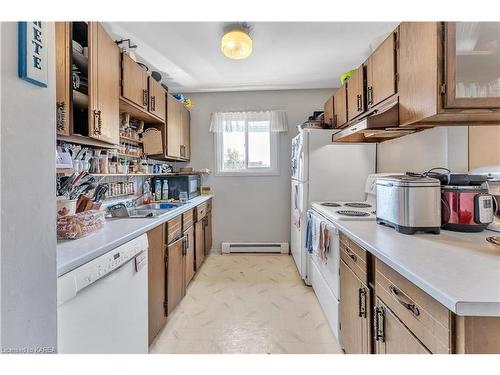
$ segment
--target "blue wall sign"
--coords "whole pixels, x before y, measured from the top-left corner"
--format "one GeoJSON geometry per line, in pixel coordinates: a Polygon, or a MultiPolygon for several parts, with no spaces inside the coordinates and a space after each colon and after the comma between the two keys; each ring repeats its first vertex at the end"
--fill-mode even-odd
{"type": "Polygon", "coordinates": [[[35,21],[33,22],[19,22],[18,27],[18,69],[19,77],[35,85],[42,87],[47,87],[48,81],[48,67],[47,22],[35,21]]]}

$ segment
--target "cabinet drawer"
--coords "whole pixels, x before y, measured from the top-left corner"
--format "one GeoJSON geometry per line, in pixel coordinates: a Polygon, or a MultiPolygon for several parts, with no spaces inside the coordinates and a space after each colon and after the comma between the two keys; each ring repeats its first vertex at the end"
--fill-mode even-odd
{"type": "Polygon", "coordinates": [[[452,353],[451,339],[452,329],[452,316],[450,311],[444,306],[381,261],[376,258],[375,265],[375,290],[376,294],[397,316],[426,347],[433,353],[452,353]]]}
{"type": "Polygon", "coordinates": [[[182,216],[183,230],[185,231],[191,227],[194,223],[194,210],[192,209],[188,211],[183,213],[182,216]]]}
{"type": "Polygon", "coordinates": [[[345,236],[341,234],[340,249],[340,254],[341,258],[346,264],[356,275],[364,284],[368,285],[367,272],[367,252],[345,236]]]}
{"type": "Polygon", "coordinates": [[[419,341],[391,311],[381,300],[377,298],[375,308],[374,321],[375,354],[430,354],[429,350],[419,341]]]}
{"type": "Polygon", "coordinates": [[[182,236],[182,216],[180,215],[168,221],[166,227],[167,234],[166,236],[167,240],[167,244],[169,244],[176,240],[182,236]]]}
{"type": "Polygon", "coordinates": [[[196,214],[196,221],[200,221],[202,218],[206,216],[208,207],[208,202],[206,202],[199,205],[195,208],[196,214]]]}

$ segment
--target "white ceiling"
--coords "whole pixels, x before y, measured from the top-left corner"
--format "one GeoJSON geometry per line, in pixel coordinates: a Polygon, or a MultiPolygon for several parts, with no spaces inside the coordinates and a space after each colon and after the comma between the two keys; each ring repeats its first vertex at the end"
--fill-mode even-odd
{"type": "Polygon", "coordinates": [[[369,56],[372,46],[377,44],[391,31],[397,26],[396,22],[264,22],[250,23],[253,42],[253,53],[248,59],[236,61],[227,58],[220,52],[220,38],[227,23],[219,22],[107,22],[104,27],[115,39],[131,38],[133,43],[138,45],[136,52],[139,60],[162,73],[164,83],[174,92],[226,91],[321,88],[329,88],[338,87],[340,74],[357,66],[369,56]]]}

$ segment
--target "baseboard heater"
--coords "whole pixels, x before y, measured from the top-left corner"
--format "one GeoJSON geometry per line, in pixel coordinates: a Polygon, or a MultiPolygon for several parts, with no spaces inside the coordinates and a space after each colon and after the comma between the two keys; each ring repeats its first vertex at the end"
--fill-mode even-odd
{"type": "Polygon", "coordinates": [[[289,244],[285,242],[283,243],[242,243],[226,242],[222,242],[222,254],[237,253],[274,253],[289,254],[289,244]]]}

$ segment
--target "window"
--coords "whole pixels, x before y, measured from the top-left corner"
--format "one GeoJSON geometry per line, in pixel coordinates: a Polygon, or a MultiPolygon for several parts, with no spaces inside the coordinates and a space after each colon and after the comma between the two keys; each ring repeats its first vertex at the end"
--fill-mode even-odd
{"type": "Polygon", "coordinates": [[[225,123],[223,131],[215,133],[216,149],[216,164],[217,168],[216,173],[219,175],[275,175],[279,174],[278,163],[279,132],[271,132],[271,124],[269,120],[245,120],[229,120],[231,124],[225,123]]]}

